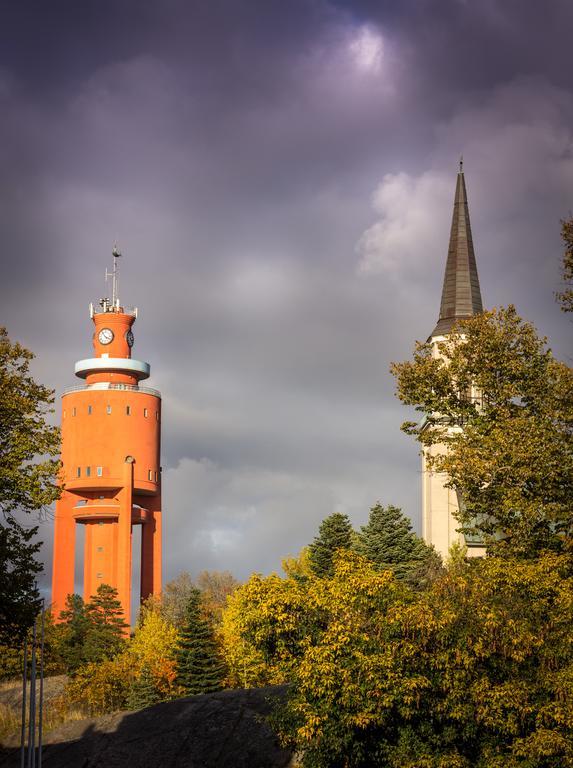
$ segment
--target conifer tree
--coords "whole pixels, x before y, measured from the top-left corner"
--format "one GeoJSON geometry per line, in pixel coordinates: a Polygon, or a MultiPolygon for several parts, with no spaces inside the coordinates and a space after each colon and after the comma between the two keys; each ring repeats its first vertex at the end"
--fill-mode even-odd
{"type": "Polygon", "coordinates": [[[188,601],[184,626],[181,630],[181,636],[177,656],[177,682],[188,695],[193,695],[213,692],[222,689],[225,673],[224,665],[219,656],[212,628],[202,614],[201,593],[197,588],[193,588],[188,601]]]}
{"type": "Polygon", "coordinates": [[[128,706],[130,710],[139,710],[153,705],[163,701],[163,697],[158,689],[157,684],[149,665],[144,665],[139,676],[132,682],[128,699],[128,706]]]}
{"type": "Polygon", "coordinates": [[[417,582],[425,576],[429,570],[439,568],[440,559],[436,552],[414,533],[410,522],[403,514],[400,508],[390,505],[384,507],[379,503],[371,508],[368,523],[362,527],[355,544],[355,550],[371,561],[381,570],[392,570],[398,579],[417,582]]]}
{"type": "Polygon", "coordinates": [[[86,653],[90,661],[99,661],[112,658],[123,648],[125,641],[125,632],[129,628],[124,620],[121,604],[117,597],[117,590],[106,584],[101,584],[86,606],[86,614],[89,624],[88,634],[86,640],[86,653]]]}
{"type": "Polygon", "coordinates": [[[333,574],[333,557],[338,549],[348,549],[352,547],[354,533],[348,516],[341,513],[334,513],[322,521],[318,534],[308,549],[308,554],[311,570],[316,576],[329,577],[333,574]]]}

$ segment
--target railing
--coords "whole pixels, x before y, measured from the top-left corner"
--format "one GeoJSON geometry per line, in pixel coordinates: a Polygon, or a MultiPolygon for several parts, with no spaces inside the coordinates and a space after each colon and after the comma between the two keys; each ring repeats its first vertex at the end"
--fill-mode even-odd
{"type": "Polygon", "coordinates": [[[110,390],[129,391],[137,392],[152,395],[161,398],[161,394],[158,390],[148,387],[117,383],[105,383],[102,387],[102,382],[90,385],[75,385],[64,389],[62,396],[74,392],[87,390],[90,391],[106,391],[110,390]]]}

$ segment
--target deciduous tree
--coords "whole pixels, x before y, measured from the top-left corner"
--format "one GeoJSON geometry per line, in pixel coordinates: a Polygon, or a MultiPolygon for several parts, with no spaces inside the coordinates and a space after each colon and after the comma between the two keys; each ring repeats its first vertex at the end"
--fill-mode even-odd
{"type": "Polygon", "coordinates": [[[434,356],[430,344],[418,344],[412,361],[392,365],[400,399],[424,414],[425,428],[407,421],[402,428],[426,446],[439,445],[444,447],[430,462],[435,470],[446,472],[450,479],[448,484],[460,492],[462,501],[459,518],[463,532],[484,536],[492,549],[500,546],[531,557],[548,548],[563,552],[571,547],[573,531],[573,370],[554,358],[544,339],[539,337],[531,324],[522,320],[512,306],[478,315],[458,323],[449,338],[438,344],[440,357],[434,356]]]}
{"type": "Polygon", "coordinates": [[[22,513],[40,512],[57,498],[60,492],[57,482],[59,463],[56,458],[59,451],[59,430],[46,422],[54,401],[54,392],[35,382],[28,369],[34,355],[19,344],[10,341],[5,328],[0,328],[0,620],[0,642],[19,643],[38,612],[41,604],[34,580],[43,567],[34,559],[40,545],[31,541],[38,528],[26,526],[16,518],[22,513]]]}

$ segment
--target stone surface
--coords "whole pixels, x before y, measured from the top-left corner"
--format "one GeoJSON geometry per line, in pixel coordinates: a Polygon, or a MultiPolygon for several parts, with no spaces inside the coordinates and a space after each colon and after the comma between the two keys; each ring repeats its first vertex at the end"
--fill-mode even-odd
{"type": "MultiPolygon", "coordinates": [[[[285,695],[285,686],[258,689],[221,691],[213,694],[190,697],[154,706],[137,712],[119,713],[89,720],[68,723],[46,735],[42,764],[44,768],[153,768],[158,765],[162,768],[286,768],[294,765],[293,754],[281,748],[265,720],[274,703],[285,695]]],[[[19,749],[4,749],[0,757],[0,768],[19,767],[19,749]]]]}

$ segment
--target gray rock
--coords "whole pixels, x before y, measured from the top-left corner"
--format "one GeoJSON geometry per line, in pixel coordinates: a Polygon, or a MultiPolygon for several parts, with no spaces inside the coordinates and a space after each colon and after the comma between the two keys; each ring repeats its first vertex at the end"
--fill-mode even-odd
{"type": "MultiPolygon", "coordinates": [[[[286,691],[285,685],[260,689],[228,690],[206,695],[195,696],[157,705],[136,712],[118,713],[94,719],[67,723],[47,735],[43,752],[42,768],[222,768],[286,768],[294,765],[293,754],[281,747],[266,721],[274,703],[282,699],[286,691]]],[[[0,759],[1,768],[19,767],[19,750],[14,748],[3,750],[0,759]]]]}

